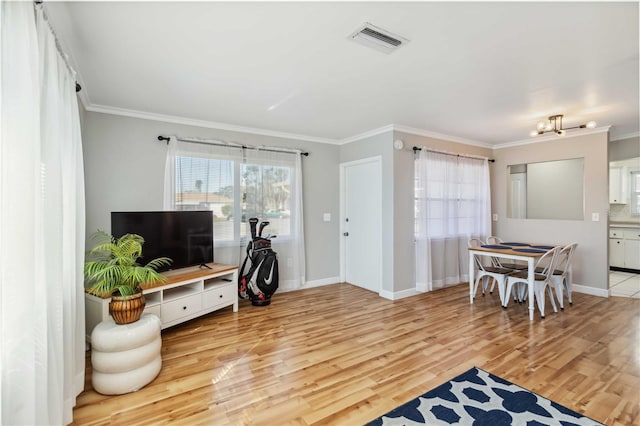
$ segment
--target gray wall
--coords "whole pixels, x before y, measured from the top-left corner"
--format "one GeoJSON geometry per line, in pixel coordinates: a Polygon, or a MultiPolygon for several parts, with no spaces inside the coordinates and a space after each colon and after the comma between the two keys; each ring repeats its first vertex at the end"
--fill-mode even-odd
{"type": "MultiPolygon", "coordinates": [[[[83,139],[88,235],[98,229],[110,230],[110,212],[118,210],[157,210],[162,208],[164,168],[166,145],[155,140],[159,134],[218,139],[256,145],[266,145],[299,148],[310,151],[310,156],[303,159],[304,206],[307,270],[307,281],[330,281],[340,275],[340,235],[339,164],[375,156],[382,157],[382,213],[383,265],[382,290],[398,297],[411,294],[415,288],[415,269],[413,233],[413,146],[425,146],[437,150],[496,158],[497,162],[491,165],[492,195],[492,211],[499,214],[499,221],[494,223],[493,233],[507,239],[528,239],[532,241],[566,243],[577,240],[575,283],[598,289],[607,289],[607,235],[608,187],[607,134],[603,133],[493,150],[487,148],[450,142],[423,136],[391,131],[340,146],[264,136],[82,111],[83,139]],[[506,165],[571,158],[585,157],[585,221],[506,219],[506,165]],[[394,139],[402,139],[406,147],[399,151],[393,149],[394,139]],[[600,214],[600,222],[590,222],[593,211],[600,214]],[[323,222],[323,213],[331,213],[332,222],[323,222]]],[[[632,155],[637,146],[638,138],[610,143],[611,155],[632,155]]]]}
{"type": "Polygon", "coordinates": [[[581,136],[558,138],[543,142],[505,148],[495,149],[493,154],[496,161],[492,168],[491,180],[492,192],[492,211],[498,214],[499,220],[493,223],[493,234],[508,240],[515,240],[563,244],[579,242],[574,260],[574,283],[596,289],[594,294],[605,295],[608,284],[608,226],[607,222],[608,202],[608,162],[607,157],[608,133],[602,132],[581,136]],[[584,220],[513,219],[506,217],[507,185],[507,166],[514,164],[530,163],[584,157],[584,197],[585,215],[584,220]],[[592,221],[592,213],[598,213],[600,218],[597,222],[592,221]]]}
{"type": "Polygon", "coordinates": [[[156,140],[158,135],[176,135],[182,137],[212,138],[249,144],[299,148],[310,152],[309,157],[303,158],[303,183],[307,281],[332,279],[339,276],[339,175],[338,170],[339,146],[256,135],[91,112],[85,112],[82,118],[85,179],[87,236],[99,229],[110,231],[110,212],[132,210],[161,210],[163,206],[163,190],[166,144],[156,140]],[[332,222],[323,222],[323,213],[331,213],[332,222]]]}
{"type": "Polygon", "coordinates": [[[617,161],[631,158],[640,157],[640,137],[633,137],[609,142],[609,161],[617,161]]]}

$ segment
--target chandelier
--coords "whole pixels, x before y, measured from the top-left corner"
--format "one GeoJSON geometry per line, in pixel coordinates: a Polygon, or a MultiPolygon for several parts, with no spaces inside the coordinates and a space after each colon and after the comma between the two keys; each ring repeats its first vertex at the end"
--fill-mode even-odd
{"type": "Polygon", "coordinates": [[[562,123],[563,117],[562,113],[555,115],[549,116],[547,121],[542,121],[537,124],[537,129],[530,132],[530,136],[534,137],[545,133],[552,132],[560,136],[566,135],[566,131],[571,129],[596,128],[596,121],[590,121],[585,124],[580,125],[566,128],[564,128],[562,123]]]}

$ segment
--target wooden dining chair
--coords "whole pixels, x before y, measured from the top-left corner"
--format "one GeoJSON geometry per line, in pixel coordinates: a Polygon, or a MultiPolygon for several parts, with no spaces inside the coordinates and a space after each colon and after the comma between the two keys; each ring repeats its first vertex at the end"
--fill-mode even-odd
{"type": "MultiPolygon", "coordinates": [[[[491,265],[484,265],[479,258],[476,256],[474,257],[476,270],[476,278],[473,289],[473,298],[477,294],[477,290],[480,280],[483,280],[482,289],[482,295],[484,296],[490,279],[494,280],[493,281],[490,293],[492,293],[494,283],[498,284],[499,295],[501,304],[504,304],[503,299],[505,295],[506,279],[509,274],[514,271],[512,269],[504,268],[491,265]]],[[[480,247],[483,243],[480,239],[474,238],[468,240],[468,248],[480,247]]]]}
{"type": "MultiPolygon", "coordinates": [[[[551,287],[552,283],[552,277],[561,247],[554,247],[542,255],[536,262],[536,268],[540,268],[541,272],[534,272],[534,296],[543,319],[545,316],[545,290],[548,290],[550,299],[554,312],[558,312],[551,287]]],[[[528,285],[528,271],[525,270],[521,271],[515,271],[508,276],[503,306],[506,310],[511,292],[515,289],[518,296],[518,300],[522,301],[526,300],[526,292],[524,291],[528,285]]]]}

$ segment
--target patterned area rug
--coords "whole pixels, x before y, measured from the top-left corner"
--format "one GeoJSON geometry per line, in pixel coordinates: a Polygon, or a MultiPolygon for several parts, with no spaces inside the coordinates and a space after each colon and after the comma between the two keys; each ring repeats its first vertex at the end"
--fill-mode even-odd
{"type": "Polygon", "coordinates": [[[575,425],[603,425],[595,421],[558,404],[478,368],[474,367],[466,372],[411,401],[368,423],[373,426],[385,425],[476,425],[507,426],[511,425],[542,426],[560,425],[564,426],[575,425]]]}

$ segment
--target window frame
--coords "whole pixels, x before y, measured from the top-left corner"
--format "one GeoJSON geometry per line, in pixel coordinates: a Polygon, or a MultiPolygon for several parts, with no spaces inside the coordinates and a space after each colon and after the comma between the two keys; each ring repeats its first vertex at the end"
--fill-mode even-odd
{"type": "Polygon", "coordinates": [[[640,216],[640,169],[635,169],[630,171],[629,176],[629,192],[630,214],[633,216],[640,216]]]}

